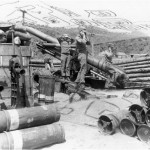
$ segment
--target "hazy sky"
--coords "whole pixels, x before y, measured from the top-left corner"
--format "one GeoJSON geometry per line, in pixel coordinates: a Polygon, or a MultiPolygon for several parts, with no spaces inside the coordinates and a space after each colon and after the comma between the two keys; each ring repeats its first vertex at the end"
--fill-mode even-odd
{"type": "Polygon", "coordinates": [[[132,22],[143,21],[141,22],[146,21],[150,22],[150,0],[49,0],[49,3],[58,5],[62,7],[74,10],[84,9],[103,10],[110,10],[116,13],[118,17],[122,17],[131,20],[132,22]]]}
{"type": "MultiPolygon", "coordinates": [[[[116,13],[118,17],[128,19],[133,22],[149,22],[150,24],[150,0],[39,0],[47,3],[51,5],[63,8],[69,9],[76,12],[81,13],[81,11],[86,9],[95,10],[110,10],[116,13]]],[[[5,16],[5,14],[12,11],[11,6],[13,7],[13,4],[9,4],[11,3],[19,1],[20,2],[24,2],[24,4],[29,5],[33,5],[37,3],[39,1],[37,0],[0,0],[0,13],[0,17],[5,16]],[[8,9],[6,9],[7,7],[5,6],[8,6],[8,9]],[[1,13],[2,10],[4,12],[2,13],[1,13]]]]}

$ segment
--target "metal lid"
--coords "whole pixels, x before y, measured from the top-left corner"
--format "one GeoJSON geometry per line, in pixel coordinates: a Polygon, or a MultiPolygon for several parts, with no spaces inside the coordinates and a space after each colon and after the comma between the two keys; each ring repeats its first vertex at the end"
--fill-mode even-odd
{"type": "Polygon", "coordinates": [[[99,117],[98,124],[99,130],[101,133],[106,135],[107,134],[111,134],[115,131],[113,131],[113,126],[110,118],[108,117],[110,116],[107,116],[103,115],[99,117]]]}
{"type": "Polygon", "coordinates": [[[150,108],[150,88],[147,88],[143,89],[140,93],[140,97],[141,105],[146,107],[150,108]]]}
{"type": "Polygon", "coordinates": [[[122,133],[126,135],[131,136],[131,137],[135,135],[136,131],[136,127],[134,123],[129,119],[123,119],[122,121],[121,119],[120,125],[120,129],[122,133]]]}
{"type": "Polygon", "coordinates": [[[134,105],[131,105],[129,109],[130,113],[133,117],[135,120],[135,122],[133,123],[140,124],[144,124],[145,122],[145,111],[143,107],[137,104],[132,104],[134,105]]]}
{"type": "Polygon", "coordinates": [[[150,127],[146,125],[142,125],[138,127],[137,131],[137,135],[140,140],[147,143],[149,142],[150,134],[150,127]]]}

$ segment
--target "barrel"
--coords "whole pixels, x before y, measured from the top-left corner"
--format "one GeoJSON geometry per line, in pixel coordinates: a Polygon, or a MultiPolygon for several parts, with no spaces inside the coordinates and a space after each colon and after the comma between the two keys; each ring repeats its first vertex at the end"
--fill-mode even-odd
{"type": "Polygon", "coordinates": [[[40,75],[39,78],[39,103],[43,103],[42,104],[45,103],[43,102],[44,100],[46,105],[47,104],[54,103],[54,96],[55,84],[55,80],[54,76],[42,75],[40,75]]]}
{"type": "Polygon", "coordinates": [[[150,127],[146,125],[140,125],[137,130],[137,135],[140,140],[144,142],[149,143],[150,142],[149,138],[150,140],[150,127]]]}
{"type": "Polygon", "coordinates": [[[144,124],[145,122],[146,109],[141,106],[137,104],[134,104],[130,106],[129,109],[131,116],[132,119],[131,120],[137,125],[144,124]]]}
{"type": "Polygon", "coordinates": [[[6,132],[0,134],[0,149],[3,150],[7,150],[5,149],[12,150],[16,150],[31,149],[35,149],[44,147],[49,146],[53,144],[65,142],[65,133],[63,127],[59,124],[54,123],[54,124],[47,125],[36,127],[35,127],[24,129],[14,131],[6,132]]]}
{"type": "Polygon", "coordinates": [[[122,110],[117,113],[111,114],[101,115],[98,120],[98,124],[99,130],[101,133],[106,135],[109,134],[113,134],[119,126],[120,125],[120,121],[125,118],[128,117],[129,113],[128,110],[122,110]]]}
{"type": "Polygon", "coordinates": [[[146,113],[145,120],[147,125],[150,127],[150,108],[146,113]]]}
{"type": "Polygon", "coordinates": [[[144,88],[140,93],[140,97],[141,105],[146,107],[150,108],[150,88],[144,88]]]}
{"type": "Polygon", "coordinates": [[[135,124],[133,123],[134,122],[127,118],[123,119],[122,119],[120,123],[120,130],[122,134],[127,135],[132,137],[136,135],[136,129],[137,131],[136,127],[137,128],[135,124]]]}
{"type": "Polygon", "coordinates": [[[30,107],[18,109],[6,110],[0,111],[0,115],[1,119],[0,124],[0,132],[13,130],[27,128],[42,125],[51,124],[55,122],[59,121],[60,117],[60,112],[59,112],[54,104],[50,104],[52,105],[38,106],[34,107],[30,107]]]}

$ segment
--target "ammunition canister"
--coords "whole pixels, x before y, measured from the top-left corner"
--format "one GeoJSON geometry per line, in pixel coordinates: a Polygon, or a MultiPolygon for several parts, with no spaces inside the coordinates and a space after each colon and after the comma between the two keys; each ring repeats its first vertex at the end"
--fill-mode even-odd
{"type": "Polygon", "coordinates": [[[3,150],[14,150],[33,149],[45,147],[53,144],[65,142],[65,135],[63,127],[59,124],[54,123],[54,124],[47,125],[35,127],[19,130],[14,131],[6,132],[0,134],[0,149],[3,150]]]}
{"type": "Polygon", "coordinates": [[[50,104],[52,105],[38,106],[34,107],[30,107],[19,109],[6,110],[0,111],[1,120],[0,123],[0,132],[7,131],[32,127],[42,125],[51,124],[51,123],[59,121],[60,117],[60,112],[59,112],[54,104],[50,104]]]}

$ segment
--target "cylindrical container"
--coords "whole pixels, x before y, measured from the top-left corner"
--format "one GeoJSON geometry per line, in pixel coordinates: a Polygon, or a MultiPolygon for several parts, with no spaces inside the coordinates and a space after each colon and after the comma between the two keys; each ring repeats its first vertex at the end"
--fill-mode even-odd
{"type": "Polygon", "coordinates": [[[38,102],[41,106],[44,105],[45,105],[45,95],[40,93],[38,95],[38,102]]]}
{"type": "Polygon", "coordinates": [[[147,125],[150,127],[150,108],[146,113],[145,120],[147,125]]]}
{"type": "Polygon", "coordinates": [[[149,143],[150,141],[150,127],[146,125],[142,125],[138,127],[137,131],[137,135],[140,140],[144,142],[149,143]]]}
{"type": "Polygon", "coordinates": [[[10,150],[14,150],[33,149],[45,147],[53,144],[60,143],[64,142],[65,140],[65,135],[63,127],[59,124],[53,123],[55,124],[41,126],[37,127],[30,128],[26,129],[18,130],[9,132],[5,132],[0,134],[0,149],[2,150],[6,150],[6,149],[10,150]]]}
{"type": "MultiPolygon", "coordinates": [[[[49,104],[54,102],[54,97],[55,83],[55,78],[52,76],[44,75],[40,75],[39,78],[39,92],[40,96],[43,95],[45,95],[45,104],[49,104]]],[[[41,101],[41,97],[39,100],[41,101]]]]}
{"type": "Polygon", "coordinates": [[[121,120],[127,117],[128,117],[129,113],[128,110],[121,110],[123,111],[119,111],[118,113],[111,114],[101,115],[98,120],[98,126],[101,133],[106,134],[113,134],[116,130],[117,127],[118,129],[121,120]]]}
{"type": "Polygon", "coordinates": [[[124,134],[132,137],[135,136],[136,132],[136,128],[138,128],[136,126],[130,119],[126,118],[122,120],[121,119],[120,126],[121,133],[123,133],[124,134]]]}
{"type": "Polygon", "coordinates": [[[144,88],[140,93],[140,97],[141,105],[146,107],[150,108],[150,88],[144,88]]]}
{"type": "Polygon", "coordinates": [[[0,124],[0,132],[13,130],[27,128],[41,125],[50,124],[59,121],[60,117],[60,112],[59,112],[54,104],[50,105],[40,106],[34,107],[30,107],[19,109],[6,110],[0,111],[0,115],[1,119],[0,124]]]}
{"type": "Polygon", "coordinates": [[[130,119],[137,125],[144,124],[145,122],[146,109],[145,109],[141,106],[137,104],[134,104],[129,107],[129,111],[132,117],[130,119]]]}

